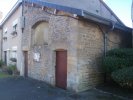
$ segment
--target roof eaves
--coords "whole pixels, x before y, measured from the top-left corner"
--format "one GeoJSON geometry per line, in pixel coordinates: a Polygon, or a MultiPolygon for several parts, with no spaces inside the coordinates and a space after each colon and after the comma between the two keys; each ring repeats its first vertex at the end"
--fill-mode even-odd
{"type": "Polygon", "coordinates": [[[43,6],[56,9],[59,10],[60,10],[71,13],[76,14],[82,16],[82,10],[80,9],[69,7],[56,4],[48,2],[41,1],[37,0],[28,0],[25,2],[33,3],[43,6]]]}
{"type": "Polygon", "coordinates": [[[120,29],[126,32],[132,33],[132,28],[126,26],[118,23],[116,23],[115,26],[117,29],[120,29]]]}
{"type": "MultiPolygon", "coordinates": [[[[82,16],[86,19],[87,19],[100,23],[107,25],[110,25],[111,23],[115,23],[115,28],[120,29],[127,32],[131,32],[132,30],[133,29],[126,27],[120,20],[120,23],[117,22],[117,23],[109,19],[104,18],[95,14],[90,13],[86,11],[80,9],[69,7],[64,6],[51,3],[47,2],[40,1],[36,0],[26,0],[30,3],[34,3],[39,4],[39,5],[48,7],[53,8],[59,10],[65,11],[71,13],[76,14],[80,16],[82,16]]],[[[14,12],[22,3],[22,0],[18,0],[16,4],[14,6],[9,12],[2,22],[0,26],[4,26],[3,25],[14,12]]],[[[107,6],[109,10],[110,8],[102,1],[103,4],[105,4],[106,8],[107,6]]],[[[114,15],[114,16],[118,17],[111,11],[113,10],[110,10],[114,15]]]]}
{"type": "Polygon", "coordinates": [[[83,17],[86,19],[91,20],[95,22],[107,25],[111,25],[111,23],[115,23],[114,26],[115,24],[115,28],[119,29],[126,32],[130,32],[131,34],[132,30],[132,29],[120,23],[112,21],[112,20],[104,18],[95,14],[90,13],[86,11],[83,11],[83,17]]]}
{"type": "Polygon", "coordinates": [[[71,13],[76,14],[90,20],[100,23],[107,25],[110,25],[111,23],[115,23],[115,28],[128,32],[132,32],[132,29],[128,27],[125,26],[122,22],[114,13],[102,0],[100,0],[111,13],[117,18],[118,22],[115,22],[109,19],[104,18],[95,14],[87,12],[87,11],[75,8],[69,7],[64,6],[48,2],[41,1],[35,0],[27,0],[28,2],[33,3],[39,4],[39,5],[48,7],[53,8],[59,10],[65,11],[71,13]]]}
{"type": "Polygon", "coordinates": [[[111,23],[115,23],[115,28],[128,32],[132,32],[132,29],[125,26],[121,21],[113,12],[102,0],[100,0],[111,13],[117,18],[118,22],[115,22],[109,19],[104,18],[95,14],[91,13],[88,12],[83,10],[70,7],[62,6],[63,5],[58,5],[53,3],[40,1],[36,0],[27,0],[28,2],[33,3],[39,4],[39,5],[48,7],[53,8],[59,10],[65,11],[71,13],[76,14],[90,20],[100,23],[107,25],[110,25],[111,23]]]}
{"type": "Polygon", "coordinates": [[[16,10],[22,3],[22,0],[18,0],[16,3],[8,13],[5,18],[4,18],[0,24],[1,28],[3,25],[9,18],[16,10]]]}

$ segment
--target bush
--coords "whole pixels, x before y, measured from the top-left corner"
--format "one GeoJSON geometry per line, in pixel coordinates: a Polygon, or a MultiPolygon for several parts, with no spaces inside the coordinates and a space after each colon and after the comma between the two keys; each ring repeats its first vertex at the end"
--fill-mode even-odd
{"type": "Polygon", "coordinates": [[[103,59],[103,66],[105,73],[105,81],[111,83],[109,82],[113,82],[114,80],[114,76],[112,80],[112,74],[111,76],[112,72],[125,68],[128,68],[129,66],[133,66],[133,49],[114,49],[112,50],[111,50],[107,52],[107,56],[103,59]]]}
{"type": "Polygon", "coordinates": [[[4,63],[1,59],[0,62],[0,69],[4,64],[4,63]]]}
{"type": "Polygon", "coordinates": [[[103,60],[103,64],[104,70],[105,72],[111,74],[112,72],[117,70],[120,69],[127,67],[132,65],[133,67],[133,65],[130,61],[129,59],[125,58],[111,57],[107,57],[103,60]]]}
{"type": "Polygon", "coordinates": [[[10,74],[14,74],[15,71],[17,71],[16,65],[9,65],[7,68],[7,72],[10,74]]]}
{"type": "Polygon", "coordinates": [[[126,48],[122,49],[114,49],[107,52],[107,57],[114,57],[123,58],[127,58],[127,57],[131,59],[133,59],[133,49],[129,49],[126,48]]]}
{"type": "Polygon", "coordinates": [[[10,67],[8,68],[6,68],[8,74],[11,75],[13,74],[13,72],[10,67]]]}
{"type": "Polygon", "coordinates": [[[119,69],[125,68],[131,66],[133,66],[133,49],[113,49],[115,50],[111,50],[107,52],[107,56],[105,57],[103,61],[103,65],[105,72],[110,74],[114,71],[118,70],[119,69]]]}
{"type": "Polygon", "coordinates": [[[8,67],[13,71],[17,70],[16,65],[9,65],[8,67]]]}
{"type": "Polygon", "coordinates": [[[113,74],[111,75],[114,81],[116,82],[123,87],[133,88],[133,67],[128,67],[130,68],[126,68],[120,69],[111,73],[113,74]]]}

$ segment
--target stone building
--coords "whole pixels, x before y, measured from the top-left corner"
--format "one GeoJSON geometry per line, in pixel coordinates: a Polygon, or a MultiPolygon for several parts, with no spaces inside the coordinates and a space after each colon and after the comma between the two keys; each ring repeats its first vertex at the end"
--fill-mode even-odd
{"type": "Polygon", "coordinates": [[[27,76],[35,79],[43,81],[54,86],[78,92],[86,90],[95,86],[103,82],[103,71],[101,65],[101,61],[102,57],[106,55],[106,51],[114,48],[118,48],[131,47],[131,29],[125,26],[120,20],[102,0],[80,0],[76,1],[72,0],[25,0],[20,3],[17,9],[21,7],[22,11],[21,20],[21,27],[22,33],[20,45],[21,45],[21,53],[22,51],[21,60],[22,66],[20,69],[21,75],[27,76]]]}

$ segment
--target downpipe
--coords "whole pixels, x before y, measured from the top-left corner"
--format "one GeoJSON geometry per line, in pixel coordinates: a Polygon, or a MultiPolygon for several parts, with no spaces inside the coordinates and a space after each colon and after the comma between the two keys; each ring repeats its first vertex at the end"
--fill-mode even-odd
{"type": "Polygon", "coordinates": [[[111,28],[106,32],[103,32],[104,36],[104,57],[106,57],[108,49],[108,34],[113,31],[115,27],[115,23],[112,22],[111,24],[111,28]]]}

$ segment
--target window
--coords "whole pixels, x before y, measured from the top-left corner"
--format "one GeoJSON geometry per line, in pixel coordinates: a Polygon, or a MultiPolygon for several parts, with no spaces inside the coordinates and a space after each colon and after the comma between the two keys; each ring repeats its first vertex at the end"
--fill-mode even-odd
{"type": "Polygon", "coordinates": [[[10,60],[13,62],[17,62],[17,51],[11,51],[10,56],[10,60]]]}
{"type": "Polygon", "coordinates": [[[16,33],[17,25],[16,23],[13,27],[13,31],[15,31],[16,33]]]}
{"type": "Polygon", "coordinates": [[[3,38],[4,41],[7,41],[7,37],[5,35],[3,38]]]}
{"type": "Polygon", "coordinates": [[[17,51],[12,51],[11,54],[11,58],[17,58],[17,51]]]}
{"type": "Polygon", "coordinates": [[[14,46],[11,48],[11,52],[10,57],[13,58],[17,58],[17,46],[14,46]]]}
{"type": "Polygon", "coordinates": [[[6,34],[7,34],[7,30],[6,32],[3,33],[6,34]]]}
{"type": "Polygon", "coordinates": [[[17,34],[17,30],[18,20],[19,19],[14,20],[12,24],[13,30],[11,34],[14,36],[18,35],[17,34]]]}
{"type": "Polygon", "coordinates": [[[5,28],[3,34],[3,40],[6,41],[7,41],[7,28],[5,28]]]}
{"type": "Polygon", "coordinates": [[[13,30],[11,34],[12,35],[14,36],[12,37],[17,36],[17,25],[16,23],[13,27],[13,30]]]}
{"type": "Polygon", "coordinates": [[[3,33],[5,33],[2,35],[7,34],[7,28],[5,28],[3,33]]]}

